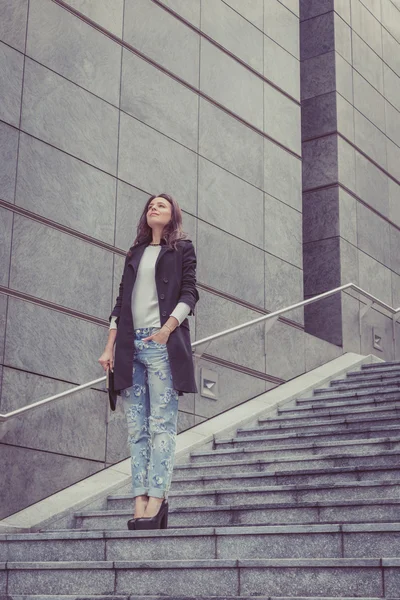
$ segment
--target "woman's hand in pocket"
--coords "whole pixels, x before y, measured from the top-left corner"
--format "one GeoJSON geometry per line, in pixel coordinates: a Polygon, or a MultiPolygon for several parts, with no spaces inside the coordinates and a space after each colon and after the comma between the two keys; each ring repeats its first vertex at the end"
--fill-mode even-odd
{"type": "Polygon", "coordinates": [[[161,329],[150,336],[146,337],[147,338],[142,338],[142,341],[148,341],[153,340],[158,343],[166,345],[167,342],[170,334],[169,330],[166,328],[161,328],[161,329]]]}

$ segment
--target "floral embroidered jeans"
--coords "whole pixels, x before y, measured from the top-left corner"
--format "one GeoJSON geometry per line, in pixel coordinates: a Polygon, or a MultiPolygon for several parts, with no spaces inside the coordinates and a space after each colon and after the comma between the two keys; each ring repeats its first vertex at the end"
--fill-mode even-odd
{"type": "Polygon", "coordinates": [[[167,497],[171,483],[175,452],[178,414],[178,393],[172,386],[172,378],[166,344],[162,344],[152,340],[144,342],[141,338],[148,337],[160,329],[158,327],[135,329],[133,372],[133,385],[123,390],[121,396],[128,427],[128,442],[131,454],[132,486],[133,496],[146,495],[161,498],[167,497]]]}

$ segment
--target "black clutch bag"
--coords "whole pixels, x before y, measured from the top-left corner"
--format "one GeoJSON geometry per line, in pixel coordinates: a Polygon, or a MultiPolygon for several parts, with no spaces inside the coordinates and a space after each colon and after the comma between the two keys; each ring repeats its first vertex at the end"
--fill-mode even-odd
{"type": "Polygon", "coordinates": [[[106,388],[108,391],[109,400],[110,404],[111,411],[115,411],[117,399],[117,394],[114,388],[114,371],[113,371],[108,368],[107,370],[106,383],[106,388]]]}

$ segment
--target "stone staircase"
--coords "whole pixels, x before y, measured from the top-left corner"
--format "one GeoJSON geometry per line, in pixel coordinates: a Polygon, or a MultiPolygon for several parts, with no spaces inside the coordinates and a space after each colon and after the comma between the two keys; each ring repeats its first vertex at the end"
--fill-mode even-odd
{"type": "Polygon", "coordinates": [[[299,399],[268,417],[258,419],[257,426],[238,429],[234,437],[214,440],[214,449],[192,451],[188,464],[176,464],[169,499],[170,509],[168,530],[129,532],[125,523],[132,515],[133,500],[129,493],[108,496],[104,510],[75,512],[74,529],[45,530],[39,533],[4,534],[0,536],[0,599],[37,600],[56,598],[150,599],[155,598],[249,599],[255,597],[285,600],[341,598],[400,600],[400,362],[363,365],[361,371],[348,373],[345,379],[332,381],[328,389],[315,389],[312,397],[299,399]]]}

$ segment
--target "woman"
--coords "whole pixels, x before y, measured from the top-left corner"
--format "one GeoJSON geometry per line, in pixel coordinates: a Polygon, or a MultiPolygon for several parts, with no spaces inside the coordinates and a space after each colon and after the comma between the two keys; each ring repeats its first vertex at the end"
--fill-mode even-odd
{"type": "Polygon", "coordinates": [[[114,386],[122,399],[128,427],[128,441],[131,453],[132,489],[135,502],[134,518],[128,521],[128,529],[151,529],[167,527],[168,509],[167,497],[171,483],[176,441],[178,410],[178,396],[186,392],[197,392],[187,315],[193,314],[199,296],[196,286],[196,254],[192,243],[182,231],[182,214],[179,205],[170,195],[164,193],[157,196],[151,196],[147,201],[137,227],[137,236],[126,257],[117,300],[109,318],[110,326],[107,344],[99,361],[105,370],[112,369],[114,373],[114,386]],[[115,360],[112,356],[115,342],[115,360]]]}

